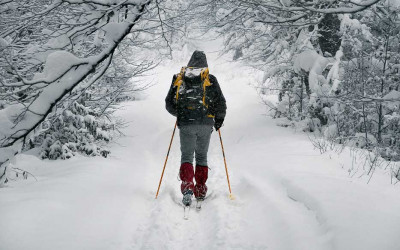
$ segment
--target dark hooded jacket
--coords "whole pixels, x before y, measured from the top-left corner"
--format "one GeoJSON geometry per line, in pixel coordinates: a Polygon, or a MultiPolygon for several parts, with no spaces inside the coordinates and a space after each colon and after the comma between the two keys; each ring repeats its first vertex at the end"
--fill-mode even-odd
{"type": "MultiPolygon", "coordinates": [[[[200,103],[195,109],[191,109],[194,105],[190,104],[190,100],[195,98],[190,97],[196,92],[196,88],[200,91],[203,96],[202,83],[200,75],[193,77],[187,77],[186,74],[183,78],[183,86],[181,86],[178,100],[176,100],[176,94],[177,88],[174,83],[178,75],[174,75],[172,81],[168,94],[165,100],[166,104],[166,108],[168,112],[177,117],[178,122],[178,126],[191,125],[214,125],[214,119],[224,119],[226,114],[226,102],[217,80],[215,76],[210,74],[209,78],[211,86],[206,87],[205,99],[208,109],[200,103]],[[191,89],[191,91],[185,91],[185,89],[191,89]]],[[[190,60],[187,67],[204,68],[208,66],[205,54],[201,51],[195,51],[190,60]]]]}

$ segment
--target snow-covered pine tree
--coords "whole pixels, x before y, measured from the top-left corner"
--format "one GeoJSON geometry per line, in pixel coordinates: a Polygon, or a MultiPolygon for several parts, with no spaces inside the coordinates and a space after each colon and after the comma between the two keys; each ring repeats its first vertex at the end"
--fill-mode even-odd
{"type": "Polygon", "coordinates": [[[39,156],[43,159],[68,159],[72,157],[77,153],[89,156],[94,156],[99,155],[106,157],[110,152],[105,146],[113,137],[115,124],[99,113],[99,111],[89,106],[85,106],[84,97],[70,103],[66,102],[61,106],[68,106],[61,114],[47,119],[42,125],[40,132],[30,139],[27,146],[40,148],[39,156]]]}

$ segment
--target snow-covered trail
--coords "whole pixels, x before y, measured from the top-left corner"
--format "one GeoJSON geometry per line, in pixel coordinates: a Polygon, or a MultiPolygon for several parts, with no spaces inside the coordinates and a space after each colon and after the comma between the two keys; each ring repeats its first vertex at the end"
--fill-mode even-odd
{"type": "Polygon", "coordinates": [[[204,202],[202,211],[198,212],[192,209],[189,220],[183,220],[183,209],[179,204],[181,200],[178,176],[180,159],[179,142],[179,133],[176,134],[158,199],[154,199],[175,120],[164,108],[164,100],[172,78],[188,60],[188,56],[181,61],[158,68],[157,73],[159,84],[148,90],[148,96],[145,100],[127,103],[119,113],[130,123],[125,132],[127,136],[119,140],[112,148],[112,155],[107,159],[78,157],[67,161],[39,161],[34,156],[23,155],[18,158],[16,165],[22,168],[28,168],[40,181],[13,182],[9,187],[0,189],[0,250],[29,249],[244,249],[301,250],[398,250],[398,235],[400,231],[400,210],[399,187],[390,185],[387,175],[377,175],[368,186],[363,179],[350,178],[340,164],[351,164],[351,159],[346,156],[321,155],[315,150],[305,134],[276,126],[272,119],[264,115],[265,108],[253,88],[247,84],[255,79],[250,70],[217,58],[213,53],[208,53],[210,72],[216,75],[227,100],[228,114],[222,132],[233,194],[237,197],[234,201],[228,200],[228,188],[218,135],[214,132],[212,136],[209,153],[209,198],[204,202]]]}
{"type": "MultiPolygon", "coordinates": [[[[153,202],[150,215],[133,235],[132,249],[186,249],[194,246],[200,249],[330,249],[329,242],[324,236],[325,232],[318,223],[314,214],[288,197],[273,169],[269,166],[267,156],[282,151],[286,151],[284,146],[274,149],[276,145],[273,141],[278,141],[283,133],[287,136],[283,144],[291,143],[290,135],[294,132],[277,127],[263,115],[265,111],[255,91],[247,85],[252,76],[240,74],[236,71],[226,71],[226,65],[222,63],[220,72],[217,66],[213,67],[213,72],[219,79],[228,103],[228,114],[222,134],[227,149],[228,167],[230,171],[233,191],[237,198],[234,202],[228,199],[228,189],[219,139],[217,133],[213,134],[209,154],[209,164],[211,169],[208,184],[211,198],[205,202],[202,212],[191,211],[190,221],[182,221],[183,211],[179,205],[181,198],[179,189],[178,172],[180,159],[179,146],[179,136],[176,136],[171,155],[169,159],[159,199],[153,202]],[[273,129],[265,129],[266,125],[273,129]]],[[[158,115],[147,119],[152,125],[146,127],[150,131],[142,131],[150,140],[145,148],[149,151],[149,167],[156,167],[148,173],[149,182],[156,188],[175,118],[163,111],[164,97],[169,85],[168,80],[165,85],[151,93],[150,100],[143,102],[137,112],[158,115]]],[[[169,79],[179,66],[163,71],[162,79],[169,79]]],[[[138,114],[133,117],[142,117],[145,115],[138,114]]],[[[249,75],[249,71],[243,73],[249,75]]]]}

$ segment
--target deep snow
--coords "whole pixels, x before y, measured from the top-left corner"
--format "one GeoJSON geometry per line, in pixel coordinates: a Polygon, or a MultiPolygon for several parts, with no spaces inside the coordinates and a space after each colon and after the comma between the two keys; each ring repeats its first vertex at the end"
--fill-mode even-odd
{"type": "Polygon", "coordinates": [[[236,197],[235,201],[228,200],[228,189],[218,135],[213,132],[209,153],[209,198],[204,202],[202,211],[197,212],[192,208],[189,221],[183,220],[183,209],[178,204],[181,199],[178,177],[180,155],[178,132],[175,137],[158,200],[154,199],[172,130],[175,120],[164,108],[164,100],[170,85],[172,77],[189,59],[190,55],[183,53],[182,60],[159,67],[156,71],[159,84],[148,90],[148,97],[141,101],[126,103],[118,113],[131,123],[125,130],[127,136],[120,139],[112,147],[112,154],[108,159],[78,157],[64,161],[41,161],[31,155],[20,155],[15,163],[17,167],[26,169],[35,174],[38,181],[32,179],[11,183],[5,188],[0,189],[0,250],[33,249],[239,249],[306,250],[400,250],[398,239],[400,228],[400,212],[399,185],[390,185],[390,176],[383,171],[377,171],[368,185],[367,178],[349,177],[347,170],[351,167],[352,159],[347,153],[337,156],[333,153],[320,154],[315,150],[305,134],[286,128],[276,126],[275,121],[265,115],[266,111],[256,92],[250,85],[257,74],[237,64],[225,61],[209,51],[208,56],[211,75],[216,75],[226,98],[228,107],[227,116],[222,132],[233,193],[236,197]]]}

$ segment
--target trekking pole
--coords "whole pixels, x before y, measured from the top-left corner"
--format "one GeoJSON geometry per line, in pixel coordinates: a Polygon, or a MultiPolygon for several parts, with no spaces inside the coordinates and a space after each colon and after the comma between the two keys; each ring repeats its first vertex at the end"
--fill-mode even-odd
{"type": "Polygon", "coordinates": [[[232,193],[231,190],[230,182],[229,177],[227,166],[226,160],[222,138],[221,133],[219,128],[218,130],[219,136],[222,150],[224,161],[226,173],[227,179],[229,190],[229,198],[232,200],[236,199],[235,198],[232,193]]]}
{"type": "Polygon", "coordinates": [[[177,121],[176,121],[173,131],[169,146],[165,161],[161,176],[158,187],[155,199],[157,199],[159,192],[163,177],[167,162],[169,155],[169,154],[173,140],[175,132],[177,125],[177,121]]]}

